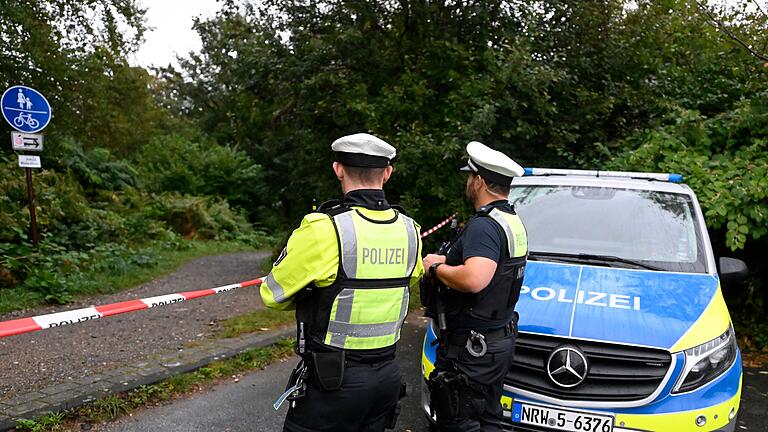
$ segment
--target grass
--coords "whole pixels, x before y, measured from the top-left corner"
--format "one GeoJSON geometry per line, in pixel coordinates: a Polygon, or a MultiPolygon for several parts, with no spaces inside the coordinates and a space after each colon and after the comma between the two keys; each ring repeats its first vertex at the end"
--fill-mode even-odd
{"type": "Polygon", "coordinates": [[[253,332],[270,330],[278,327],[294,323],[295,319],[293,311],[283,311],[268,309],[262,309],[246,314],[226,319],[220,322],[221,326],[220,331],[214,336],[217,338],[229,338],[253,332]]]}
{"type": "Polygon", "coordinates": [[[125,290],[171,273],[187,262],[202,257],[230,253],[253,251],[253,247],[240,242],[228,241],[189,241],[189,247],[182,250],[161,250],[154,266],[150,267],[137,267],[119,274],[109,273],[97,273],[89,276],[94,281],[90,286],[83,290],[82,294],[102,294],[106,288],[109,292],[115,292],[125,290]]]}
{"type": "Polygon", "coordinates": [[[290,357],[293,353],[294,339],[284,339],[271,346],[249,350],[229,359],[213,362],[195,371],[174,376],[157,383],[143,386],[125,393],[109,396],[78,408],[49,414],[34,420],[18,420],[17,430],[36,432],[55,432],[81,429],[81,423],[99,423],[113,420],[142,407],[159,404],[179,396],[208,387],[225,379],[231,379],[245,372],[263,368],[278,360],[290,357]]]}
{"type": "MultiPolygon", "coordinates": [[[[109,257],[116,263],[94,271],[87,271],[60,278],[61,283],[65,284],[69,301],[84,296],[113,293],[129,289],[172,272],[187,262],[201,257],[236,252],[253,251],[253,247],[244,243],[233,241],[184,241],[183,247],[169,249],[157,245],[142,249],[136,256],[126,257],[109,257]]],[[[30,308],[51,302],[42,292],[23,287],[0,289],[0,313],[30,308]]]]}

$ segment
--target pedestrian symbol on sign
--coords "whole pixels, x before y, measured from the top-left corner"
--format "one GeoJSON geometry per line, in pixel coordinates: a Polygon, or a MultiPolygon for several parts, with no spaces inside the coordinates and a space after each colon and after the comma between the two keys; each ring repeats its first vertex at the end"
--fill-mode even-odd
{"type": "Polygon", "coordinates": [[[51,109],[49,104],[45,97],[34,89],[24,86],[13,86],[4,92],[0,101],[3,116],[9,124],[19,131],[29,133],[37,132],[45,128],[49,122],[51,117],[51,109]]]}

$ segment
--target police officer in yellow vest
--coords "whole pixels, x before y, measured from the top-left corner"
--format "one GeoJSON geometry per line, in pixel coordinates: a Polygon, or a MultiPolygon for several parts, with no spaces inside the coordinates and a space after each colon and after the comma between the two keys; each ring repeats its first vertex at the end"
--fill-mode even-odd
{"type": "Polygon", "coordinates": [[[382,189],[392,173],[391,161],[396,155],[395,148],[375,136],[362,133],[339,138],[330,146],[337,156],[332,168],[340,182],[345,199],[336,205],[326,205],[304,217],[299,227],[292,233],[285,248],[261,287],[261,296],[268,308],[297,310],[297,353],[303,358],[292,375],[285,393],[276,404],[276,410],[283,400],[291,401],[283,431],[374,432],[394,427],[400,397],[404,395],[399,369],[395,361],[395,346],[408,309],[410,287],[416,285],[424,272],[421,259],[420,226],[407,216],[389,205],[382,189]]]}
{"type": "Polygon", "coordinates": [[[527,255],[527,233],[521,221],[507,200],[512,179],[523,174],[523,169],[509,157],[478,142],[470,142],[466,149],[469,155],[468,165],[461,169],[469,174],[466,185],[466,197],[477,211],[443,255],[429,254],[423,260],[429,278],[435,278],[447,288],[444,296],[447,331],[440,337],[435,370],[430,376],[431,407],[436,414],[438,431],[501,431],[502,409],[500,402],[504,378],[512,363],[518,314],[514,310],[522,284],[527,255]]]}

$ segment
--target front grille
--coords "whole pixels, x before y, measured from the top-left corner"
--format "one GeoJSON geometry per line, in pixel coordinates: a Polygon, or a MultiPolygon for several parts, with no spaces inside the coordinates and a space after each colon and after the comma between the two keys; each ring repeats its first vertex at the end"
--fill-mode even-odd
{"type": "Polygon", "coordinates": [[[516,343],[514,365],[504,381],[509,386],[562,400],[595,401],[638,401],[650,396],[660,386],[670,367],[672,359],[670,353],[665,350],[615,344],[576,340],[559,337],[520,333],[516,343]],[[582,350],[586,356],[589,364],[589,370],[585,381],[573,388],[563,388],[551,382],[546,369],[546,364],[552,351],[556,348],[566,344],[576,346],[582,350]]]}

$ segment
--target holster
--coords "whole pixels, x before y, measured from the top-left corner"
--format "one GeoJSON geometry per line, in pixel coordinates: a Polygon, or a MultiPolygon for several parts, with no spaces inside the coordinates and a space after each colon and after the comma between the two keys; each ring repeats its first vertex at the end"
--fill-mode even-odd
{"type": "Polygon", "coordinates": [[[437,298],[436,300],[437,292],[434,286],[434,282],[428,277],[423,277],[420,281],[419,287],[420,291],[420,299],[422,304],[425,308],[425,316],[432,318],[436,318],[437,298]]]}
{"type": "Polygon", "coordinates": [[[331,391],[338,390],[341,386],[343,380],[345,368],[345,352],[342,350],[329,352],[312,352],[312,360],[314,371],[314,377],[317,385],[324,391],[331,391]]]}
{"type": "Polygon", "coordinates": [[[401,410],[401,405],[400,401],[407,395],[407,387],[406,383],[401,381],[400,386],[400,391],[398,396],[398,400],[390,412],[387,416],[385,426],[386,429],[394,429],[396,425],[397,420],[399,417],[401,410]]]}
{"type": "Polygon", "coordinates": [[[466,418],[476,418],[485,409],[485,397],[483,387],[472,382],[467,375],[457,371],[440,371],[436,369],[429,375],[428,384],[430,392],[430,409],[437,419],[438,424],[448,421],[466,418]]]}

